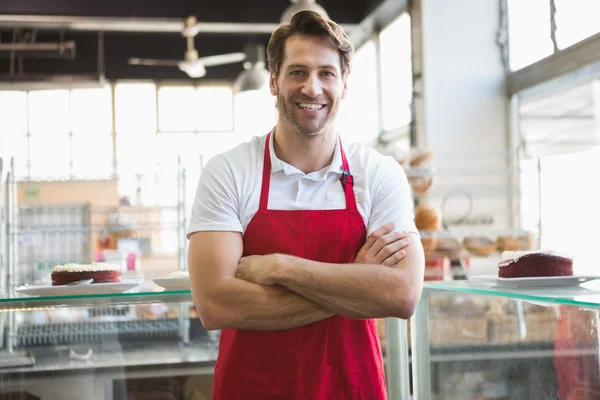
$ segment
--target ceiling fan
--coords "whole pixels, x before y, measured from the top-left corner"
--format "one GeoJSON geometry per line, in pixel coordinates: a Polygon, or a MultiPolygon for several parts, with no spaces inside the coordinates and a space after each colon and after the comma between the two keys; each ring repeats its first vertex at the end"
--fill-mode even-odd
{"type": "Polygon", "coordinates": [[[206,67],[228,64],[244,61],[247,55],[243,52],[238,52],[208,56],[204,57],[199,57],[197,51],[194,46],[194,38],[198,31],[193,29],[197,22],[196,16],[189,16],[186,20],[182,34],[187,40],[187,49],[182,60],[149,59],[139,58],[129,58],[128,63],[132,65],[155,66],[177,67],[182,71],[186,73],[192,78],[200,78],[206,75],[206,67]]]}

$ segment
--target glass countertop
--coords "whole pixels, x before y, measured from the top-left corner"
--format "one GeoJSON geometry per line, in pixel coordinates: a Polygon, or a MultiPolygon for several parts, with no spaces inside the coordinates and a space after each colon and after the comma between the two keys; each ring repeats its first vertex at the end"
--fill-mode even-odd
{"type": "Polygon", "coordinates": [[[17,295],[16,297],[0,298],[0,311],[17,310],[23,311],[48,308],[63,307],[77,307],[98,306],[117,305],[136,304],[159,303],[188,302],[192,301],[191,290],[169,290],[171,291],[133,292],[111,293],[76,295],[34,296],[17,295]]]}
{"type": "Polygon", "coordinates": [[[424,293],[431,295],[436,294],[442,294],[441,292],[449,292],[482,295],[488,295],[539,302],[580,306],[585,307],[600,308],[600,276],[599,279],[576,285],[568,286],[519,287],[510,287],[497,286],[493,279],[485,280],[484,279],[456,281],[429,281],[424,283],[424,293]]]}

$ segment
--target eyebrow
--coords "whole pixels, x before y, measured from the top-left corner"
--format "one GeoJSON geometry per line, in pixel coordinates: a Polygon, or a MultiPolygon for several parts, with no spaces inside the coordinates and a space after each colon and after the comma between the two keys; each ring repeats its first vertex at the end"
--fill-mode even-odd
{"type": "MultiPolygon", "coordinates": [[[[287,67],[288,71],[289,69],[298,68],[308,68],[308,66],[303,64],[292,64],[287,67]]],[[[335,66],[331,65],[322,65],[318,68],[326,69],[330,69],[337,70],[337,69],[335,66]]]]}

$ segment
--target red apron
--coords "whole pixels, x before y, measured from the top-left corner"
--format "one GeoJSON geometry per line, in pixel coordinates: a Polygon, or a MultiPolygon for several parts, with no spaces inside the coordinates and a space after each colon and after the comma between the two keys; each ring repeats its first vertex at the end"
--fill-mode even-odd
{"type": "MultiPolygon", "coordinates": [[[[289,330],[270,332],[222,329],[214,377],[213,396],[214,400],[323,399],[362,399],[377,400],[386,398],[384,369],[375,321],[345,318],[337,315],[327,319],[289,330]]],[[[321,262],[338,263],[351,263],[366,239],[366,229],[362,218],[357,209],[352,180],[346,156],[340,145],[344,171],[341,181],[345,191],[347,209],[335,210],[268,210],[271,164],[269,145],[270,133],[265,142],[263,176],[259,209],[250,222],[244,235],[244,256],[283,253],[321,262]]]]}

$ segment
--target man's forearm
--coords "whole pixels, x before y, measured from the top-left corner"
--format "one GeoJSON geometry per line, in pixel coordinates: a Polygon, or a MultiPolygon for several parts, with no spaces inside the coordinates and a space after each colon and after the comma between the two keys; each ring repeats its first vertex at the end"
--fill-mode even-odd
{"type": "MultiPolygon", "coordinates": [[[[364,264],[334,264],[322,263],[285,255],[280,258],[281,268],[277,268],[274,273],[274,279],[275,283],[286,287],[337,314],[353,318],[369,318],[390,317],[409,318],[413,311],[420,296],[422,278],[422,274],[414,274],[402,268],[393,268],[380,265],[364,264]]],[[[415,255],[417,259],[411,254],[409,259],[403,261],[420,263],[419,254],[415,255]]]]}
{"type": "Polygon", "coordinates": [[[263,286],[237,279],[222,279],[210,292],[210,295],[203,300],[203,305],[197,305],[202,309],[201,316],[208,329],[214,329],[231,328],[243,330],[253,330],[274,331],[290,329],[309,324],[329,317],[334,314],[312,301],[301,296],[283,287],[273,286],[263,286]]]}

